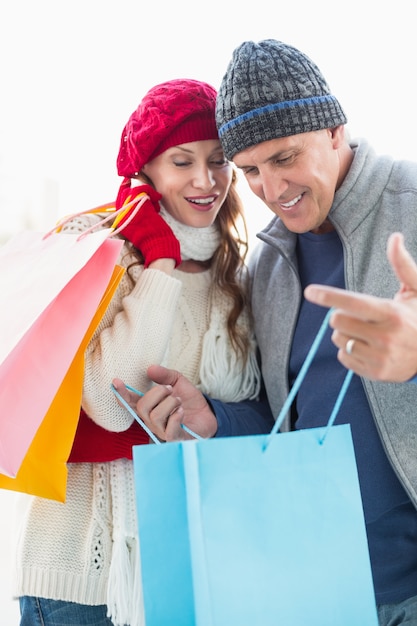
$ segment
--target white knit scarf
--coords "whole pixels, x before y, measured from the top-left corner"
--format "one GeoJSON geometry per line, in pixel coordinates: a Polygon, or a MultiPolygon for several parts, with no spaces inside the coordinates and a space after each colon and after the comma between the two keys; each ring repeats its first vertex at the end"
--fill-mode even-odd
{"type": "MultiPolygon", "coordinates": [[[[124,459],[111,462],[111,481],[113,516],[113,551],[109,575],[108,590],[108,614],[115,626],[145,626],[143,607],[138,535],[135,502],[133,463],[124,459]]],[[[254,339],[250,329],[247,312],[242,313],[237,323],[250,334],[250,349],[246,362],[233,348],[228,334],[226,321],[232,301],[213,285],[210,298],[210,310],[209,327],[204,336],[200,369],[200,390],[209,396],[228,402],[237,402],[258,397],[260,387],[260,374],[256,356],[256,348],[254,339]]],[[[220,244],[221,238],[219,230],[215,224],[202,228],[196,228],[185,225],[177,221],[162,207],[161,215],[169,225],[180,242],[182,260],[189,260],[205,261],[210,259],[220,244]]]]}
{"type": "Polygon", "coordinates": [[[189,226],[178,221],[161,205],[160,214],[167,223],[180,243],[181,257],[183,261],[192,259],[198,261],[205,261],[210,260],[222,241],[219,229],[214,223],[210,226],[199,228],[189,226]]]}
{"type": "MultiPolygon", "coordinates": [[[[247,399],[254,399],[259,394],[260,376],[256,356],[255,344],[252,336],[247,362],[243,363],[242,356],[237,354],[231,343],[227,330],[227,318],[230,311],[231,301],[226,295],[213,285],[210,297],[210,317],[209,326],[204,336],[200,369],[200,389],[207,395],[228,402],[237,402],[247,399]]],[[[203,261],[210,259],[220,244],[221,238],[220,232],[215,224],[202,228],[191,227],[177,221],[162,206],[161,214],[180,242],[182,260],[191,259],[203,261]]],[[[247,312],[243,312],[238,322],[248,334],[250,331],[247,312]]]]}

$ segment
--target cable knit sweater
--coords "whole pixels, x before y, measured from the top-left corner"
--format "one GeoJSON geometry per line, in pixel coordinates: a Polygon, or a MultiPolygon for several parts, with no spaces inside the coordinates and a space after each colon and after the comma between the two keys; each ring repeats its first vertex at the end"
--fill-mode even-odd
{"type": "MultiPolygon", "coordinates": [[[[125,274],[86,352],[85,379],[83,394],[83,406],[88,415],[101,426],[113,431],[121,431],[129,428],[133,418],[116,400],[110,388],[111,380],[116,376],[144,392],[151,386],[145,371],[150,364],[159,363],[179,370],[195,384],[200,385],[199,372],[204,335],[209,327],[212,277],[211,270],[193,274],[175,270],[173,276],[137,265],[133,269],[133,284],[125,274]]],[[[93,605],[108,604],[107,590],[115,540],[114,520],[117,516],[117,507],[126,507],[126,502],[119,502],[121,495],[127,501],[130,511],[124,532],[129,536],[135,523],[132,461],[125,461],[105,464],[69,464],[66,503],[19,494],[17,503],[14,575],[14,592],[16,596],[29,595],[93,605]],[[121,471],[126,477],[121,490],[114,489],[114,480],[121,471]]],[[[66,228],[75,231],[84,231],[94,218],[85,216],[77,219],[66,228]]],[[[134,259],[125,244],[122,253],[121,264],[127,267],[134,259]]],[[[131,621],[141,623],[142,617],[131,621]]]]}

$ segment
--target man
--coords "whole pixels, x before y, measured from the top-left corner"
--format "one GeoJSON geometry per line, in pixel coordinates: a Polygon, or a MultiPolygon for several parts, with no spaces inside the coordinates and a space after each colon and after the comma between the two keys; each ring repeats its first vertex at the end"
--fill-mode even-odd
{"type": "MultiPolygon", "coordinates": [[[[266,243],[258,248],[252,263],[252,303],[267,393],[274,415],[279,411],[326,311],[311,302],[345,308],[333,316],[334,338],[342,363],[363,374],[403,381],[417,373],[417,341],[410,347],[411,355],[396,373],[379,356],[386,350],[392,355],[394,342],[383,331],[383,324],[369,313],[370,300],[361,299],[364,313],[356,313],[357,301],[336,300],[342,294],[311,287],[306,292],[311,301],[303,298],[303,291],[311,282],[404,302],[410,293],[398,292],[398,279],[389,264],[385,251],[388,235],[398,230],[404,233],[410,250],[417,257],[417,166],[377,157],[366,142],[350,142],[345,130],[346,116],[316,65],[301,52],[278,41],[268,40],[259,43],[245,42],[235,50],[220,88],[217,101],[217,121],[224,154],[242,170],[253,192],[264,201],[277,216],[259,237],[266,243]],[[373,366],[363,365],[371,357],[373,366]]],[[[361,486],[377,603],[382,624],[395,623],[417,624],[417,385],[385,383],[354,377],[337,419],[351,424],[361,486]]],[[[306,428],[324,424],[345,372],[336,362],[330,338],[323,342],[298,395],[295,414],[287,427],[306,428]]],[[[394,239],[388,252],[395,257],[400,242],[394,239]]],[[[396,310],[397,329],[405,329],[396,310]]],[[[415,320],[415,306],[409,317],[415,320]]]]}
{"type": "MultiPolygon", "coordinates": [[[[252,304],[267,396],[273,413],[277,417],[327,311],[322,307],[335,306],[331,326],[300,388],[292,414],[287,417],[286,429],[320,427],[327,421],[346,372],[344,365],[356,371],[335,423],[350,423],[356,453],[380,625],[401,624],[417,626],[417,385],[405,382],[417,374],[417,269],[398,234],[391,237],[386,255],[387,240],[396,231],[402,232],[412,256],[417,257],[417,165],[377,156],[365,141],[350,141],[345,130],[346,115],[316,65],[298,50],[279,41],[267,40],[257,43],[246,41],[235,50],[219,89],[216,117],[224,153],[244,174],[252,190],[276,215],[259,237],[262,241],[251,258],[252,304]]],[[[211,407],[176,373],[156,366],[148,371],[153,380],[169,387],[155,387],[136,404],[139,414],[166,439],[176,438],[181,420],[198,432],[196,406],[205,422],[204,435],[239,434],[239,416],[233,416],[233,408],[212,400],[211,407]]],[[[240,431],[248,433],[247,422],[240,431]]]]}

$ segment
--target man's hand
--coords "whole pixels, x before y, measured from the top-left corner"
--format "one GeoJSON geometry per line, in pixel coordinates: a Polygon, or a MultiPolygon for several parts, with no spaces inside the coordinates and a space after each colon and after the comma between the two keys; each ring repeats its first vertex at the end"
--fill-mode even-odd
{"type": "Polygon", "coordinates": [[[306,299],[318,305],[336,308],[329,322],[334,331],[332,335],[333,342],[339,349],[338,358],[342,364],[359,375],[376,380],[395,382],[405,382],[417,374],[417,264],[405,248],[402,233],[393,233],[388,240],[387,256],[400,284],[399,290],[392,300],[374,297],[325,286],[309,285],[304,292],[306,299]]]}
{"type": "Polygon", "coordinates": [[[118,392],[158,438],[164,441],[171,441],[189,439],[193,437],[181,427],[182,423],[202,438],[213,437],[217,430],[217,421],[208,403],[202,393],[186,378],[178,372],[158,365],[151,365],[147,371],[148,377],[157,384],[140,397],[127,389],[121,380],[115,379],[113,383],[118,392]]]}

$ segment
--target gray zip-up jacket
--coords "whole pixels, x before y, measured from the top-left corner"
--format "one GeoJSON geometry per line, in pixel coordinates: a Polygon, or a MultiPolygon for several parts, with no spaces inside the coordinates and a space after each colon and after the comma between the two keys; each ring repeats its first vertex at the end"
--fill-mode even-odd
{"type": "MultiPolygon", "coordinates": [[[[346,289],[391,299],[399,288],[398,281],[387,260],[386,247],[389,234],[400,230],[404,235],[407,248],[417,259],[417,164],[377,155],[364,140],[351,142],[355,156],[349,172],[336,194],[329,216],[343,244],[345,264],[346,289]]],[[[295,251],[297,236],[287,230],[280,219],[275,217],[258,237],[264,242],[258,245],[250,260],[252,284],[252,304],[255,321],[255,330],[262,360],[262,370],[269,402],[276,419],[288,394],[288,367],[291,344],[302,294],[295,251]]],[[[403,384],[375,382],[363,378],[363,384],[386,454],[413,503],[417,508],[417,384],[407,383],[403,384]]]]}

